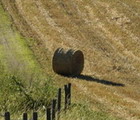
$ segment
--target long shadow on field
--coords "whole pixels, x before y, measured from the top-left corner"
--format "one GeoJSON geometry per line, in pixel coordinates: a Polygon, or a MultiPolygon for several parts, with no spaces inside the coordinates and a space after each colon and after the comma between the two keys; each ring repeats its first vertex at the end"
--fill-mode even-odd
{"type": "Polygon", "coordinates": [[[119,86],[124,87],[125,85],[125,84],[113,82],[112,81],[102,80],[95,78],[92,77],[87,75],[78,75],[80,76],[75,76],[72,78],[76,78],[88,81],[96,82],[102,84],[113,86],[119,86]]]}

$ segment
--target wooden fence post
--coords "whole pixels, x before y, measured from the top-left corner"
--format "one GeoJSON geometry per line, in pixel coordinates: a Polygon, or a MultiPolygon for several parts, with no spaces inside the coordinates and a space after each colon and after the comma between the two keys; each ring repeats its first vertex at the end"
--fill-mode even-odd
{"type": "Polygon", "coordinates": [[[51,120],[51,108],[49,106],[47,109],[47,115],[46,120],[51,120]]]}
{"type": "Polygon", "coordinates": [[[61,108],[61,88],[59,88],[58,91],[58,97],[57,102],[58,100],[57,104],[58,102],[57,107],[57,111],[60,112],[61,108]]]}
{"type": "Polygon", "coordinates": [[[68,101],[68,86],[66,85],[64,85],[65,95],[65,105],[64,109],[66,110],[67,109],[68,101]]]}
{"type": "Polygon", "coordinates": [[[28,120],[28,118],[27,113],[23,113],[23,120],[28,120]]]}
{"type": "Polygon", "coordinates": [[[10,114],[11,113],[7,112],[5,114],[5,120],[10,120],[10,114]]]}
{"type": "Polygon", "coordinates": [[[69,83],[68,86],[68,104],[70,107],[71,103],[71,83],[69,83]]]}
{"type": "Polygon", "coordinates": [[[56,115],[55,117],[56,111],[56,99],[53,99],[52,104],[52,120],[56,120],[55,119],[56,115]]]}
{"type": "Polygon", "coordinates": [[[58,94],[57,98],[58,96],[57,101],[57,116],[58,120],[59,120],[60,116],[61,106],[61,88],[59,88],[58,90],[58,94]]]}
{"type": "Polygon", "coordinates": [[[33,120],[38,120],[38,116],[37,112],[33,112],[33,120]]]}
{"type": "Polygon", "coordinates": [[[70,83],[66,85],[64,85],[65,93],[65,109],[64,107],[65,111],[67,109],[70,104],[71,106],[71,83],[70,83]]]}

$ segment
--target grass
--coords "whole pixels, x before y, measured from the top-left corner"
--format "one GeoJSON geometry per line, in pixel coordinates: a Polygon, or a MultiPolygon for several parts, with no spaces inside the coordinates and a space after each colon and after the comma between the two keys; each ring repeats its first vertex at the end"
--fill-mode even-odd
{"type": "Polygon", "coordinates": [[[99,111],[95,110],[92,110],[90,104],[87,102],[80,102],[82,103],[77,103],[72,105],[71,108],[66,112],[68,113],[63,114],[61,117],[62,120],[90,120],[94,119],[98,120],[96,119],[101,120],[119,120],[119,119],[112,116],[104,112],[99,111]]]}

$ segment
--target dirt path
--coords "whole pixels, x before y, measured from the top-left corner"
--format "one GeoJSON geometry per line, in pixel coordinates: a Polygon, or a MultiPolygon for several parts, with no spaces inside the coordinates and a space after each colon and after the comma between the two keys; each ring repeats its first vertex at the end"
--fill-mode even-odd
{"type": "Polygon", "coordinates": [[[36,67],[36,63],[32,55],[32,53],[28,47],[25,40],[15,29],[12,25],[13,24],[10,20],[10,17],[6,14],[1,5],[0,6],[0,40],[0,60],[7,68],[7,70],[12,71],[13,74],[16,74],[22,76],[20,77],[25,76],[25,80],[27,76],[29,76],[28,74],[33,74],[29,72],[33,71],[36,67]],[[27,74],[28,75],[26,76],[23,74],[27,74]]]}

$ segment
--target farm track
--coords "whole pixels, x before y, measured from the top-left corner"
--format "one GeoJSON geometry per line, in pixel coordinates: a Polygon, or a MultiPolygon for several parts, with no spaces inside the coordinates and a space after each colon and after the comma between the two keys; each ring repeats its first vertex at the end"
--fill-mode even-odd
{"type": "MultiPolygon", "coordinates": [[[[103,1],[91,0],[86,1],[72,0],[71,2],[62,0],[50,0],[46,1],[42,0],[15,0],[11,1],[7,0],[2,0],[3,5],[7,8],[14,21],[16,26],[20,31],[23,34],[40,40],[43,45],[41,49],[45,49],[49,53],[48,58],[51,58],[53,53],[56,48],[60,47],[80,49],[84,52],[85,56],[85,68],[83,72],[83,78],[75,78],[71,79],[55,75],[52,71],[50,65],[48,68],[44,67],[51,63],[51,59],[47,61],[43,61],[40,59],[45,59],[45,56],[42,56],[42,58],[38,58],[42,65],[44,69],[54,76],[54,78],[63,79],[59,82],[70,81],[74,86],[75,95],[76,97],[79,91],[81,95],[87,98],[91,101],[97,101],[105,107],[100,109],[105,111],[115,116],[128,120],[136,120],[140,119],[140,87],[139,89],[140,81],[140,33],[139,29],[140,25],[139,20],[140,20],[139,9],[133,9],[127,0],[125,2],[124,0],[120,2],[116,0],[113,2],[110,0],[103,1]],[[115,85],[110,86],[102,82],[101,83],[102,79],[108,83],[108,81],[115,83],[121,83],[125,86],[119,86],[115,85]],[[21,16],[23,20],[18,21],[21,16]],[[94,80],[95,76],[99,80],[94,80]],[[126,11],[133,11],[130,13],[126,11]],[[89,77],[91,79],[88,81],[89,77]]],[[[8,42],[5,45],[8,55],[12,51],[7,47],[8,43],[11,47],[11,44],[3,38],[3,43],[8,42]]],[[[91,105],[97,107],[96,105],[91,102],[91,105]]],[[[136,8],[140,6],[133,4],[131,4],[136,6],[136,8]]],[[[40,54],[35,53],[36,56],[40,54]]]]}
{"type": "Polygon", "coordinates": [[[5,67],[6,71],[7,71],[12,74],[22,77],[25,79],[29,79],[29,75],[30,77],[33,73],[32,71],[36,72],[39,71],[39,68],[37,65],[37,62],[34,60],[33,55],[30,49],[26,43],[25,38],[21,36],[19,32],[17,31],[13,25],[13,23],[9,20],[10,16],[6,15],[4,11],[1,4],[0,5],[0,40],[0,62],[2,62],[5,67]],[[36,70],[37,68],[38,70],[36,70]]]}
{"type": "MultiPolygon", "coordinates": [[[[4,56],[3,60],[4,58],[3,62],[4,60],[7,64],[8,62],[8,68],[15,69],[14,66],[18,67],[17,66],[19,62],[15,55],[16,55],[15,51],[17,51],[15,47],[17,45],[13,42],[15,41],[12,41],[13,37],[17,36],[16,35],[14,31],[12,30],[13,29],[8,26],[10,25],[7,25],[6,29],[5,26],[1,24],[0,29],[1,33],[0,31],[0,44],[3,48],[1,52],[1,54],[4,53],[3,57],[4,56]],[[7,61],[8,60],[10,61],[7,61]]],[[[4,22],[3,24],[5,24],[4,22]]],[[[2,16],[1,17],[2,19],[2,16]]]]}

